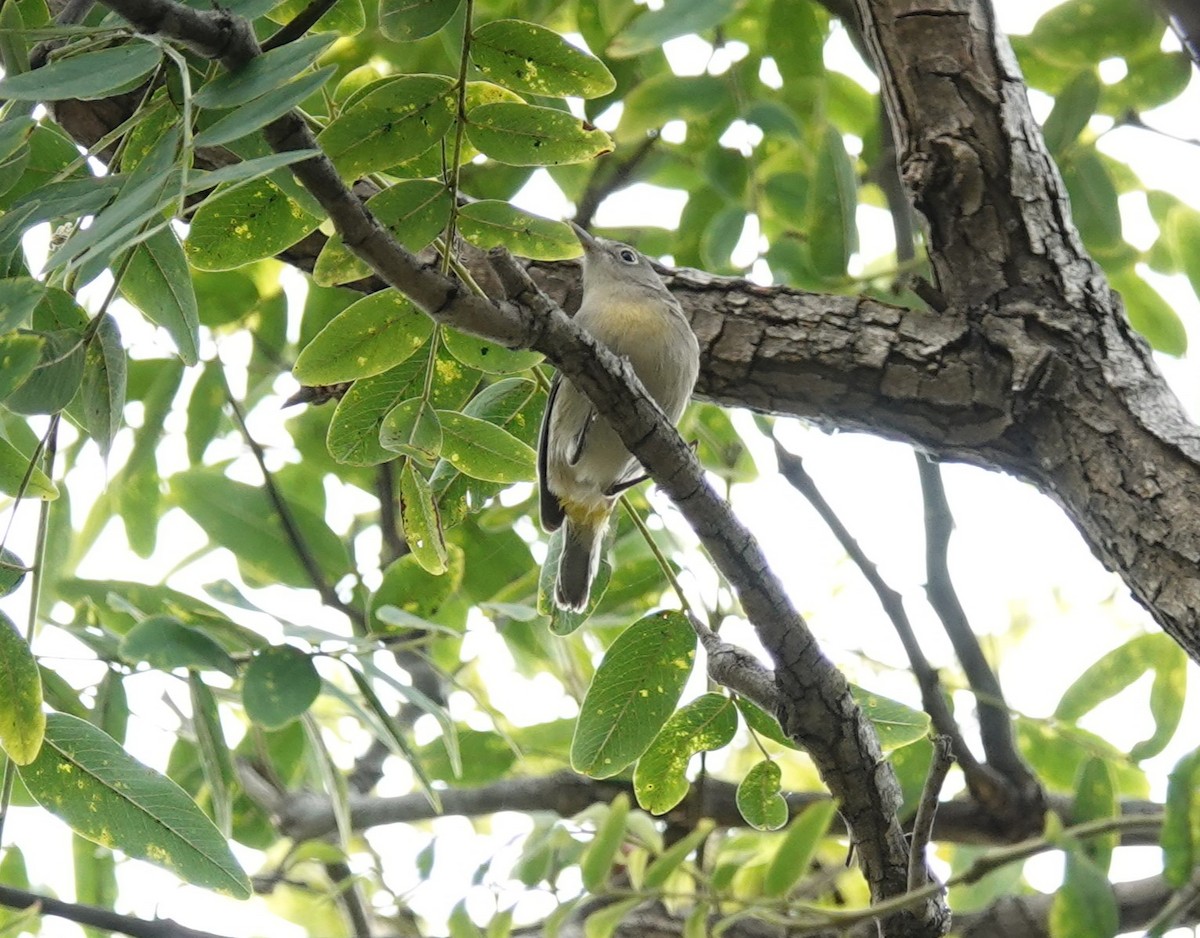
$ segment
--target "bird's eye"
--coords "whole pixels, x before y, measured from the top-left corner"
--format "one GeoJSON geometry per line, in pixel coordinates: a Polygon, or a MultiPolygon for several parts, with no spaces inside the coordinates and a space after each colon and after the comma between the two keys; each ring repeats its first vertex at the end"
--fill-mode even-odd
{"type": "Polygon", "coordinates": [[[630,249],[626,248],[620,251],[619,254],[620,258],[626,263],[633,264],[637,263],[637,256],[635,252],[630,249]]]}

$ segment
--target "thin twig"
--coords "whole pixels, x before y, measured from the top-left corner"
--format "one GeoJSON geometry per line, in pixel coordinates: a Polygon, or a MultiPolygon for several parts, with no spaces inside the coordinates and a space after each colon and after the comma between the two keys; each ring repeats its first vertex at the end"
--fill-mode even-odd
{"type": "Polygon", "coordinates": [[[324,574],[301,533],[289,506],[276,485],[273,477],[266,464],[265,452],[248,430],[242,411],[232,395],[227,395],[227,400],[236,423],[253,454],[263,476],[265,490],[280,520],[291,548],[307,574],[312,585],[327,605],[342,612],[358,627],[365,627],[365,617],[360,610],[342,601],[333,588],[325,579],[324,574]]]}
{"type": "Polygon", "coordinates": [[[953,521],[938,464],[920,452],[916,457],[925,507],[927,595],[950,640],[977,701],[981,738],[987,762],[1019,789],[1039,788],[1037,781],[1017,751],[1010,717],[1001,685],[985,656],[960,602],[949,571],[948,557],[953,521]]]}
{"type": "Polygon", "coordinates": [[[590,180],[577,205],[574,222],[582,227],[589,228],[600,204],[609,196],[624,186],[637,168],[650,154],[659,138],[657,131],[648,134],[645,138],[625,160],[613,162],[610,158],[600,163],[590,180]],[[609,165],[615,166],[611,171],[605,171],[609,165]]]}
{"type": "Polygon", "coordinates": [[[371,938],[372,932],[367,906],[358,888],[356,878],[347,863],[341,859],[324,863],[324,868],[332,883],[341,905],[350,921],[354,938],[371,938]]]}
{"type": "Polygon", "coordinates": [[[938,674],[926,658],[906,613],[901,595],[886,582],[819,490],[804,466],[801,458],[788,451],[773,437],[779,471],[790,485],[808,501],[837,539],[842,548],[855,564],[874,591],[886,616],[892,624],[904,648],[922,695],[922,705],[929,715],[938,734],[949,738],[965,774],[984,771],[969,749],[941,691],[938,674]]]}
{"type": "Polygon", "coordinates": [[[911,834],[908,876],[908,888],[913,891],[929,882],[928,868],[925,859],[925,852],[931,838],[942,786],[954,759],[951,741],[947,736],[939,735],[934,737],[932,759],[920,799],[911,834]]]}
{"type": "Polygon", "coordinates": [[[115,932],[135,938],[228,938],[218,934],[189,928],[167,919],[145,920],[88,905],[67,902],[0,884],[0,906],[15,909],[26,909],[37,904],[41,915],[56,917],[101,930],[115,932]]]}
{"type": "Polygon", "coordinates": [[[394,474],[394,461],[389,461],[378,466],[376,474],[377,496],[380,503],[380,524],[384,549],[384,554],[382,566],[386,566],[409,552],[408,546],[401,533],[400,520],[396,512],[397,496],[394,474]]]}
{"type": "Polygon", "coordinates": [[[272,36],[263,43],[262,48],[264,52],[283,46],[300,38],[313,26],[334,6],[337,0],[314,0],[290,21],[277,30],[272,36]]]}

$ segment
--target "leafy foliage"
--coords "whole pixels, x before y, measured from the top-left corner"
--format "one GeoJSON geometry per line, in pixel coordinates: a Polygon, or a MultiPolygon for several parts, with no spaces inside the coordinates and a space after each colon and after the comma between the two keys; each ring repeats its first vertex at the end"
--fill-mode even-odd
{"type": "MultiPolygon", "coordinates": [[[[259,131],[296,107],[379,224],[424,261],[466,276],[459,260],[499,246],[536,261],[568,260],[580,252],[571,228],[515,197],[531,181],[588,206],[616,187],[644,183],[688,193],[678,227],[609,232],[680,265],[742,275],[755,266],[795,288],[894,295],[895,259],[859,257],[859,209],[883,202],[874,174],[883,159],[873,95],[822,60],[836,23],[812,0],[514,3],[503,0],[338,0],[307,32],[234,72],[95,16],[33,71],[28,56],[50,18],[42,0],[19,0],[0,7],[0,419],[0,494],[42,503],[43,535],[0,545],[0,597],[36,587],[41,617],[19,630],[0,612],[0,741],[22,810],[39,803],[77,832],[72,862],[79,899],[117,907],[117,865],[149,860],[192,884],[246,898],[251,885],[228,843],[260,864],[279,901],[253,901],[322,935],[350,931],[300,886],[352,897],[352,884],[327,878],[348,857],[365,869],[356,885],[384,894],[384,873],[354,825],[350,794],[370,796],[382,760],[434,814],[446,795],[568,771],[606,782],[589,808],[564,818],[530,810],[528,829],[460,885],[503,882],[504,901],[486,923],[488,938],[509,933],[520,900],[555,891],[548,927],[600,896],[586,934],[609,935],[640,901],[666,895],[688,934],[707,934],[708,917],[779,916],[794,894],[867,901],[860,874],[844,867],[834,802],[822,798],[794,816],[784,790],[818,788],[816,771],[768,713],[722,687],[697,688],[692,613],[736,627],[741,612],[693,550],[680,611],[672,583],[689,543],[668,526],[620,521],[585,614],[552,610],[547,598],[560,541],[537,533],[534,448],[550,374],[538,356],[436,326],[406,297],[380,284],[287,168],[312,152],[271,153],[259,131]],[[157,769],[141,764],[124,746],[139,682],[152,678],[181,714],[157,769]],[[37,102],[95,101],[121,95],[126,110],[86,152],[37,102]],[[283,796],[303,789],[329,806],[324,827],[291,828],[244,773],[283,796]],[[742,823],[698,818],[686,800],[714,778],[734,785],[742,823]],[[661,47],[679,36],[699,36],[728,61],[678,76],[661,47]],[[60,642],[104,668],[82,672],[45,648],[60,642]],[[296,381],[319,406],[281,409],[296,381]],[[112,556],[128,549],[153,563],[130,574],[112,556]]],[[[1161,352],[1183,354],[1187,333],[1145,273],[1185,274],[1200,293],[1200,214],[1102,151],[1103,124],[1175,99],[1189,79],[1187,58],[1161,49],[1163,25],[1133,0],[1068,0],[1014,42],[1030,86],[1056,98],[1044,128],[1084,241],[1125,299],[1133,325],[1161,352]],[[1126,242],[1118,201],[1144,196],[1159,233],[1146,251],[1126,242]],[[1126,77],[1102,82],[1100,64],[1120,57],[1126,77]]],[[[1185,713],[1187,664],[1165,636],[1138,635],[1075,675],[1052,716],[1015,721],[1023,755],[1048,790],[1073,794],[1075,822],[1111,821],[1122,798],[1148,795],[1147,763],[1173,744],[1185,713]],[[1094,731],[1091,716],[1146,677],[1148,734],[1126,752],[1094,731]]],[[[1108,874],[1115,838],[1064,841],[1066,875],[1049,920],[1055,935],[1112,935],[1118,921],[1108,874]]],[[[901,702],[854,687],[913,809],[929,764],[929,718],[901,702]]],[[[1183,887],[1199,863],[1195,752],[1171,773],[1162,842],[1167,880],[1183,887]]],[[[706,465],[731,487],[756,480],[752,446],[720,409],[697,402],[683,423],[706,465]]],[[[247,1],[230,6],[264,36],[307,6],[247,1]]],[[[475,903],[420,912],[455,935],[482,934],[475,903]]],[[[410,858],[426,882],[437,857],[462,843],[425,827],[410,858]]],[[[0,883],[28,889],[23,852],[3,842],[0,883]]],[[[32,918],[0,910],[0,931],[35,930],[32,918]]],[[[630,516],[654,515],[643,491],[626,496],[630,516]]],[[[958,869],[970,847],[940,846],[958,869]]],[[[396,894],[395,922],[415,915],[396,894]]]]}

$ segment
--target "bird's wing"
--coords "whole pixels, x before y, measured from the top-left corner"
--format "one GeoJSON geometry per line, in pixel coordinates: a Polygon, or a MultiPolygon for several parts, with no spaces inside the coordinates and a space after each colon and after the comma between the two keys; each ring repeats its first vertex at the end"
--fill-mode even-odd
{"type": "Polygon", "coordinates": [[[553,408],[561,382],[560,376],[556,374],[552,380],[540,429],[537,456],[537,464],[539,491],[540,515],[543,529],[549,533],[559,529],[564,519],[564,511],[557,497],[549,490],[547,466],[549,443],[549,431],[553,408]]]}

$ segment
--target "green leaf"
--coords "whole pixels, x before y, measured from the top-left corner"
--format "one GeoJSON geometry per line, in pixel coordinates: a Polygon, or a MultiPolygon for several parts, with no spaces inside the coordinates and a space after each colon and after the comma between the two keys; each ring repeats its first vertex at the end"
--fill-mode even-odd
{"type": "Polygon", "coordinates": [[[246,182],[261,177],[281,168],[317,155],[321,152],[315,149],[307,149],[275,153],[231,164],[212,171],[202,171],[193,169],[189,174],[184,190],[186,195],[192,195],[209,190],[219,185],[229,185],[225,192],[231,191],[234,184],[246,182]]]}
{"type": "Polygon", "coordinates": [[[477,787],[491,783],[505,776],[517,760],[511,745],[498,733],[459,727],[457,734],[458,759],[452,759],[443,739],[439,736],[418,750],[419,760],[432,778],[462,787],[477,787]]]}
{"type": "MultiPolygon", "coordinates": [[[[333,33],[342,38],[354,37],[366,27],[366,12],[361,0],[335,0],[332,6],[326,10],[308,31],[333,33]]],[[[286,0],[277,4],[270,0],[259,0],[269,9],[268,16],[274,23],[287,24],[309,8],[309,0],[286,0]]]]}
{"type": "Polygon", "coordinates": [[[600,907],[588,913],[584,922],[583,938],[612,938],[617,928],[629,913],[645,900],[639,897],[620,900],[600,907]]]}
{"type": "Polygon", "coordinates": [[[659,10],[645,12],[638,16],[610,43],[606,53],[613,58],[629,58],[657,49],[668,40],[689,34],[699,33],[716,26],[725,21],[739,4],[740,0],[668,0],[659,10]]]}
{"type": "MultiPolygon", "coordinates": [[[[198,147],[220,145],[246,136],[287,113],[320,89],[336,70],[336,66],[327,66],[270,91],[207,126],[193,138],[193,144],[198,147]]],[[[251,63],[260,61],[262,56],[251,63]]]]}
{"type": "Polygon", "coordinates": [[[828,125],[822,138],[814,174],[809,188],[805,230],[813,234],[808,245],[813,269],[831,281],[844,277],[850,256],[858,247],[856,222],[857,196],[854,170],[840,134],[834,127],[828,125]]]}
{"type": "Polygon", "coordinates": [[[129,663],[146,662],[156,669],[168,671],[180,668],[203,670],[217,670],[231,676],[237,676],[237,669],[231,657],[211,638],[198,629],[189,627],[171,615],[153,615],[141,621],[122,638],[120,645],[120,656],[129,663]]]}
{"type": "Polygon", "coordinates": [[[650,614],[626,629],[610,646],[594,676],[580,711],[571,748],[571,767],[594,778],[612,777],[641,756],[648,748],[673,711],[694,664],[696,638],[685,616],[676,610],[650,614]]]}
{"type": "Polygon", "coordinates": [[[188,679],[193,725],[205,780],[208,786],[214,819],[219,830],[227,837],[232,829],[232,791],[236,778],[232,757],[222,729],[217,701],[211,690],[197,672],[189,670],[188,679]]]}
{"type": "Polygon", "coordinates": [[[295,378],[305,385],[327,385],[380,374],[405,361],[426,344],[433,329],[433,321],[414,306],[408,298],[394,289],[388,289],[370,295],[352,304],[327,324],[300,353],[293,368],[295,378]]]}
{"type": "Polygon", "coordinates": [[[410,628],[393,627],[382,619],[378,611],[388,605],[420,619],[435,621],[442,607],[461,585],[465,560],[464,552],[457,545],[447,544],[448,563],[446,572],[440,575],[431,574],[409,553],[385,568],[380,588],[371,596],[369,627],[372,632],[404,633],[410,628]]]}
{"type": "Polygon", "coordinates": [[[623,792],[614,798],[593,837],[580,859],[580,870],[584,888],[593,893],[602,888],[606,882],[625,836],[630,808],[629,796],[623,792]]]}
{"type": "MultiPolygon", "coordinates": [[[[30,457],[17,449],[0,435],[0,492],[14,496],[19,494],[21,485],[29,469],[30,457]]],[[[35,466],[31,474],[25,491],[25,496],[51,500],[57,498],[59,493],[57,487],[45,474],[41,469],[35,466]]]]}
{"type": "MultiPolygon", "coordinates": [[[[262,489],[229,479],[216,469],[190,469],[169,479],[170,493],[175,502],[203,528],[215,546],[223,546],[234,552],[242,575],[253,584],[283,584],[299,587],[313,587],[310,574],[301,562],[267,493],[262,489]]],[[[321,516],[304,505],[291,501],[288,506],[300,535],[319,568],[330,583],[336,582],[351,568],[344,540],[332,531],[321,516]]]]}
{"type": "Polygon", "coordinates": [[[442,427],[443,441],[441,456],[459,471],[473,478],[502,483],[532,481],[536,475],[536,455],[532,448],[505,430],[484,420],[451,410],[438,410],[437,415],[442,427]]]}
{"type": "Polygon", "coordinates": [[[1096,110],[1100,95],[1101,85],[1094,68],[1088,68],[1081,71],[1056,97],[1054,106],[1043,125],[1043,135],[1050,152],[1057,157],[1077,139],[1096,110]]]}
{"type": "Polygon", "coordinates": [[[410,42],[430,36],[441,30],[450,20],[460,5],[461,0],[379,0],[379,19],[381,30],[387,38],[402,42],[410,42]]]}
{"type": "MultiPolygon", "coordinates": [[[[448,222],[451,200],[449,190],[439,182],[422,179],[399,181],[368,200],[366,206],[381,224],[388,228],[402,245],[411,252],[418,252],[432,242],[448,222]]],[[[313,278],[318,284],[332,286],[364,278],[371,274],[370,266],[346,249],[339,234],[334,234],[323,247],[314,267],[313,278]]]]}
{"type": "Polygon", "coordinates": [[[99,445],[102,455],[107,458],[113,440],[121,426],[125,401],[127,369],[125,352],[115,319],[107,313],[102,317],[95,336],[86,351],[80,398],[83,414],[83,421],[88,433],[99,445]]]}
{"type": "Polygon", "coordinates": [[[446,573],[448,555],[438,509],[427,479],[414,469],[412,462],[407,460],[401,472],[400,485],[401,513],[405,539],[413,555],[426,571],[435,575],[446,573]]]}
{"type": "Polygon", "coordinates": [[[261,54],[236,70],[219,75],[202,86],[193,97],[193,103],[200,108],[235,108],[278,89],[309,66],[337,37],[327,34],[309,35],[261,54]]]}
{"type": "Polygon", "coordinates": [[[22,782],[39,803],[66,822],[76,832],[94,842],[165,867],[193,885],[214,889],[244,899],[251,895],[250,883],[221,835],[204,814],[175,783],[132,758],[108,736],[85,721],[56,712],[47,717],[45,742],[37,759],[20,770],[22,782]]]}
{"type": "Polygon", "coordinates": [[[310,656],[289,644],[265,647],[253,657],[243,676],[242,697],[247,716],[255,723],[270,729],[277,730],[297,719],[307,711],[320,693],[321,681],[310,656]]]}
{"type": "Polygon", "coordinates": [[[905,746],[929,735],[931,722],[929,715],[888,698],[851,684],[851,692],[856,702],[873,724],[885,751],[905,746]]]}
{"type": "Polygon", "coordinates": [[[777,898],[786,896],[809,872],[809,866],[819,843],[837,812],[837,805],[833,800],[813,802],[793,821],[767,868],[763,882],[763,894],[768,897],[777,898]]]}
{"type": "MultiPolygon", "coordinates": [[[[1078,776],[1071,816],[1073,824],[1116,817],[1119,813],[1119,805],[1116,795],[1111,770],[1105,760],[1093,757],[1082,763],[1078,776]]],[[[1080,849],[1096,866],[1101,873],[1108,874],[1112,853],[1119,841],[1116,832],[1087,839],[1080,844],[1080,849]]]]}
{"type": "MultiPolygon", "coordinates": [[[[394,459],[396,455],[380,446],[381,428],[387,414],[400,402],[422,395],[429,355],[426,351],[383,373],[355,381],[339,402],[329,426],[327,443],[330,455],[337,461],[354,465],[374,465],[394,459]]],[[[461,406],[478,382],[479,374],[463,365],[439,347],[435,366],[438,380],[433,383],[431,402],[434,406],[461,406]]]]}
{"type": "Polygon", "coordinates": [[[1052,938],[1113,938],[1119,931],[1119,916],[1115,897],[1107,877],[1084,853],[1073,850],[1067,853],[1064,881],[1053,899],[1049,919],[1049,930],[1052,938]]]}
{"type": "Polygon", "coordinates": [[[107,669],[96,689],[95,701],[89,720],[118,743],[124,744],[127,732],[130,710],[124,682],[125,675],[115,669],[107,669]]]}
{"type": "Polygon", "coordinates": [[[1175,356],[1182,356],[1188,351],[1187,333],[1177,312],[1149,283],[1131,271],[1109,272],[1109,283],[1121,296],[1129,322],[1156,350],[1175,356]]]}
{"type": "Polygon", "coordinates": [[[187,242],[187,256],[193,266],[206,271],[227,270],[276,255],[317,228],[322,219],[309,213],[270,179],[261,178],[238,188],[217,193],[204,202],[193,217],[187,242]]]}
{"type": "Polygon", "coordinates": [[[648,79],[640,83],[625,97],[623,110],[617,132],[618,140],[641,140],[647,131],[659,128],[670,120],[701,121],[714,117],[732,116],[735,102],[727,78],[709,75],[681,77],[669,72],[648,79]]]}
{"type": "Polygon", "coordinates": [[[448,351],[463,364],[487,374],[512,374],[525,371],[539,363],[543,358],[541,353],[528,350],[514,350],[505,348],[447,327],[442,333],[442,340],[448,351]]]}
{"type": "Polygon", "coordinates": [[[0,280],[0,332],[5,332],[26,325],[33,311],[46,294],[46,286],[39,281],[30,277],[14,277],[0,280]]]}
{"type": "Polygon", "coordinates": [[[584,98],[600,97],[612,91],[616,83],[611,73],[599,59],[572,45],[558,33],[537,24],[513,19],[502,19],[487,23],[473,31],[470,53],[472,60],[486,78],[515,91],[551,97],[577,96],[584,98]]]}
{"type": "Polygon", "coordinates": [[[32,373],[41,358],[46,340],[40,335],[16,332],[0,336],[0,401],[2,401],[32,373]]]}
{"type": "Polygon", "coordinates": [[[649,865],[643,877],[642,887],[647,890],[657,890],[665,884],[672,873],[681,866],[688,856],[704,842],[715,827],[715,822],[708,818],[700,818],[694,828],[666,850],[649,865]]]}
{"type": "Polygon", "coordinates": [[[722,748],[732,740],[738,725],[737,710],[732,700],[723,694],[710,693],[697,698],[671,716],[638,762],[634,775],[634,790],[639,806],[653,814],[662,815],[676,806],[686,796],[689,786],[686,773],[691,757],[698,753],[722,748]]]}
{"type": "Polygon", "coordinates": [[[5,547],[0,546],[0,598],[10,595],[18,589],[24,580],[28,570],[25,564],[17,554],[5,547]]]}
{"type": "Polygon", "coordinates": [[[42,708],[42,686],[37,663],[29,646],[14,624],[4,613],[0,611],[0,748],[17,765],[27,765],[36,758],[42,745],[46,726],[46,716],[42,708]]]}
{"type": "Polygon", "coordinates": [[[58,413],[69,403],[77,392],[82,381],[85,359],[82,333],[71,328],[42,333],[43,342],[39,363],[29,375],[5,400],[5,406],[16,413],[24,415],[58,413]]]}
{"type": "Polygon", "coordinates": [[[499,162],[514,165],[546,166],[587,161],[613,149],[612,139],[604,131],[591,127],[569,113],[555,109],[513,102],[502,102],[478,106],[468,113],[467,135],[473,145],[486,155],[499,162]]]}
{"type": "Polygon", "coordinates": [[[1135,0],[1070,0],[1046,12],[1036,23],[1029,39],[1047,58],[1060,63],[1097,63],[1112,57],[1123,56],[1158,47],[1166,27],[1151,8],[1135,0]]]}
{"type": "Polygon", "coordinates": [[[1151,713],[1155,721],[1155,734],[1131,748],[1130,757],[1137,761],[1160,753],[1174,734],[1180,722],[1186,686],[1187,656],[1174,641],[1162,633],[1149,633],[1134,638],[1106,654],[1086,669],[1064,693],[1055,711],[1056,719],[1074,723],[1100,704],[1123,691],[1148,671],[1153,671],[1155,677],[1151,692],[1151,713]]]}
{"type": "Polygon", "coordinates": [[[23,74],[7,77],[0,82],[0,99],[35,101],[48,101],[72,99],[89,100],[103,99],[128,88],[156,67],[161,59],[161,51],[156,45],[135,40],[115,47],[54,59],[44,67],[23,74]]]}
{"type": "Polygon", "coordinates": [[[743,818],[756,830],[777,830],[787,823],[789,812],[788,805],[781,793],[781,770],[775,762],[767,759],[754,765],[739,784],[736,793],[737,806],[743,818]]]}
{"type": "Polygon", "coordinates": [[[516,254],[533,259],[546,260],[560,260],[579,257],[581,250],[578,240],[566,224],[526,213],[505,202],[497,200],[481,200],[464,206],[459,213],[459,230],[463,237],[478,247],[485,250],[498,246],[504,246],[516,254]]]}
{"type": "Polygon", "coordinates": [[[741,236],[746,220],[746,212],[740,205],[728,206],[712,216],[701,237],[699,245],[700,254],[707,270],[729,272],[733,270],[731,255],[741,236]]]}
{"type": "Polygon", "coordinates": [[[368,172],[382,170],[423,153],[440,140],[453,122],[452,80],[441,75],[405,75],[383,80],[356,100],[319,134],[318,142],[343,175],[352,178],[368,172]]]}
{"type": "Polygon", "coordinates": [[[1160,841],[1163,855],[1164,878],[1169,885],[1176,889],[1182,888],[1189,882],[1200,859],[1200,749],[1195,749],[1181,758],[1169,773],[1160,841]]]}
{"type": "Polygon", "coordinates": [[[823,50],[826,30],[815,4],[809,0],[772,0],[764,38],[765,48],[775,61],[788,93],[790,102],[795,102],[800,94],[813,91],[824,76],[823,50]]]}
{"type": "Polygon", "coordinates": [[[399,403],[387,413],[380,428],[379,442],[386,449],[406,456],[428,466],[435,465],[441,452],[443,438],[441,425],[436,413],[428,401],[421,396],[399,403]]]}

